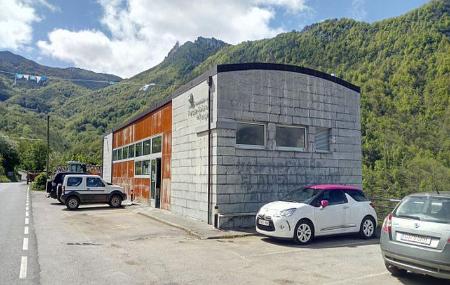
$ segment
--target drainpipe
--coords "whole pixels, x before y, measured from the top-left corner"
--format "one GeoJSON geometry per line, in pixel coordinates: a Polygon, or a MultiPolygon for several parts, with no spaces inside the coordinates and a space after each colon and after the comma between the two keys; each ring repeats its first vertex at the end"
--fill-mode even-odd
{"type": "Polygon", "coordinates": [[[208,224],[212,224],[212,220],[211,218],[212,214],[212,210],[211,203],[212,203],[211,190],[211,90],[213,79],[212,81],[212,76],[209,76],[208,79],[208,168],[207,172],[208,180],[208,224]]]}

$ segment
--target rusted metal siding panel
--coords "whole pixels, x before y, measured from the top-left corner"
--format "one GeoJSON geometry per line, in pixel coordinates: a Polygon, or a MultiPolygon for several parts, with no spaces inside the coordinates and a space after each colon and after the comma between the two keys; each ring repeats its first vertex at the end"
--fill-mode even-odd
{"type": "Polygon", "coordinates": [[[162,112],[162,116],[160,121],[161,125],[161,129],[163,132],[163,141],[162,156],[161,160],[162,164],[161,166],[162,176],[161,199],[161,208],[165,209],[170,210],[170,206],[171,172],[171,163],[172,141],[172,108],[169,108],[162,112]]]}
{"type": "MultiPolygon", "coordinates": [[[[162,134],[163,140],[163,144],[161,158],[162,183],[161,196],[161,207],[165,209],[170,209],[170,194],[171,172],[172,114],[172,104],[169,103],[150,113],[129,125],[124,127],[119,130],[114,132],[113,137],[113,148],[120,147],[155,135],[162,134]]],[[[125,188],[125,189],[130,196],[133,189],[134,198],[143,202],[148,202],[150,193],[150,178],[134,178],[134,160],[120,162],[113,162],[113,183],[117,184],[125,188]]]]}

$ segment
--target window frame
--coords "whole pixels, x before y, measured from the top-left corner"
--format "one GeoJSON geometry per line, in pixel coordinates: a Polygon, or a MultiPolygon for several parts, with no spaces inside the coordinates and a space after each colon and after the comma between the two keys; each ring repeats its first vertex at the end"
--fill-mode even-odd
{"type": "Polygon", "coordinates": [[[307,130],[307,126],[301,125],[292,125],[276,124],[275,129],[275,134],[274,138],[275,144],[275,148],[276,150],[285,151],[290,151],[307,152],[308,146],[307,141],[308,143],[307,134],[308,134],[307,130]],[[289,128],[298,129],[302,128],[304,131],[304,147],[302,148],[298,147],[280,146],[277,143],[277,133],[278,133],[277,129],[278,127],[285,128],[289,128]]]}
{"type": "Polygon", "coordinates": [[[117,149],[117,154],[118,152],[117,159],[119,161],[123,160],[123,154],[122,147],[121,147],[117,149]]]}
{"type": "Polygon", "coordinates": [[[90,187],[96,188],[101,187],[105,187],[105,183],[98,177],[86,177],[86,187],[90,187]],[[88,183],[88,182],[90,179],[95,180],[99,180],[101,182],[101,186],[89,186],[88,183]]]}
{"type": "Polygon", "coordinates": [[[127,160],[129,158],[128,153],[128,146],[124,146],[123,148],[122,146],[122,160],[127,160]]]}
{"type": "Polygon", "coordinates": [[[143,141],[144,140],[133,143],[135,144],[135,158],[143,156],[143,141]],[[138,150],[138,144],[142,145],[141,146],[140,150],[140,154],[138,156],[137,148],[138,150]]]}
{"type": "Polygon", "coordinates": [[[135,156],[135,144],[132,144],[128,145],[128,158],[134,158],[135,156]],[[132,152],[129,151],[132,150],[132,152]]]}
{"type": "Polygon", "coordinates": [[[112,159],[113,163],[117,162],[143,160],[153,159],[155,157],[161,157],[164,150],[164,133],[158,133],[158,134],[139,140],[127,145],[123,145],[112,150],[112,159]],[[160,152],[153,152],[153,139],[160,138],[161,142],[161,148],[160,152]],[[150,141],[150,153],[146,154],[143,153],[144,149],[144,141],[150,141]],[[128,155],[127,157],[123,157],[123,151],[126,147],[128,155]],[[141,152],[139,156],[137,155],[138,145],[141,145],[141,152]],[[121,159],[118,158],[119,151],[121,154],[121,159]],[[132,153],[130,152],[130,148],[135,151],[132,153]]]}
{"type": "Polygon", "coordinates": [[[349,203],[348,199],[344,190],[340,189],[328,189],[326,190],[322,190],[322,192],[315,197],[313,201],[310,204],[311,206],[316,207],[316,208],[321,206],[320,204],[321,200],[326,200],[329,202],[329,206],[326,207],[332,206],[341,205],[349,203]],[[343,203],[333,203],[328,199],[324,199],[324,195],[327,191],[331,193],[332,191],[341,192],[345,200],[343,203]]]}
{"type": "Polygon", "coordinates": [[[77,187],[81,185],[83,181],[83,177],[78,177],[78,176],[76,177],[68,177],[67,180],[67,187],[77,187]],[[69,185],[69,181],[72,179],[78,179],[76,180],[80,182],[77,184],[76,185],[72,184],[69,185]]]}
{"type": "Polygon", "coordinates": [[[316,127],[316,130],[314,134],[314,151],[318,153],[330,153],[331,151],[331,142],[332,132],[332,128],[324,127],[316,127]],[[328,150],[318,149],[317,147],[316,140],[316,136],[318,132],[317,130],[318,128],[321,129],[326,129],[328,132],[328,150]]]}
{"type": "Polygon", "coordinates": [[[144,176],[142,174],[142,164],[143,160],[135,160],[134,163],[134,177],[144,176]],[[136,166],[137,162],[138,164],[139,162],[140,166],[141,173],[138,174],[136,171],[138,168],[136,166]]]}
{"type": "Polygon", "coordinates": [[[162,153],[163,149],[163,137],[160,133],[160,135],[157,135],[151,138],[151,141],[150,154],[155,154],[162,153]],[[160,138],[160,150],[159,152],[155,152],[153,151],[153,147],[154,145],[153,140],[157,138],[160,138]]]}
{"type": "Polygon", "coordinates": [[[141,157],[142,156],[150,155],[152,152],[152,138],[149,138],[142,141],[142,153],[141,157]],[[149,143],[148,146],[148,153],[145,153],[145,143],[147,142],[149,143]]]}
{"type": "Polygon", "coordinates": [[[235,136],[235,144],[237,148],[246,149],[266,149],[267,143],[267,128],[266,123],[254,122],[241,121],[237,121],[236,123],[235,136]],[[263,126],[264,133],[263,138],[263,145],[242,144],[239,144],[237,141],[238,125],[241,124],[262,126],[263,126]]]}

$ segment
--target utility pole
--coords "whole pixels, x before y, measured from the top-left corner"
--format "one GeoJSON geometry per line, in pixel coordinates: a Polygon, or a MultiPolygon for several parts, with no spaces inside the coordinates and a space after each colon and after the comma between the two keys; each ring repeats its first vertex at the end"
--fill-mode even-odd
{"type": "Polygon", "coordinates": [[[50,117],[51,116],[47,115],[47,155],[46,170],[47,178],[49,178],[49,155],[50,151],[49,138],[50,137],[49,134],[50,121],[50,117]]]}

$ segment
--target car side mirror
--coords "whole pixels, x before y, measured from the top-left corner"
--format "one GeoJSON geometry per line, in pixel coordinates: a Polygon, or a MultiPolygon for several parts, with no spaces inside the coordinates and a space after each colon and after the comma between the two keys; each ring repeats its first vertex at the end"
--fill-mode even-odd
{"type": "Polygon", "coordinates": [[[329,204],[328,200],[321,200],[321,203],[320,204],[322,208],[324,208],[328,206],[329,204]]]}

